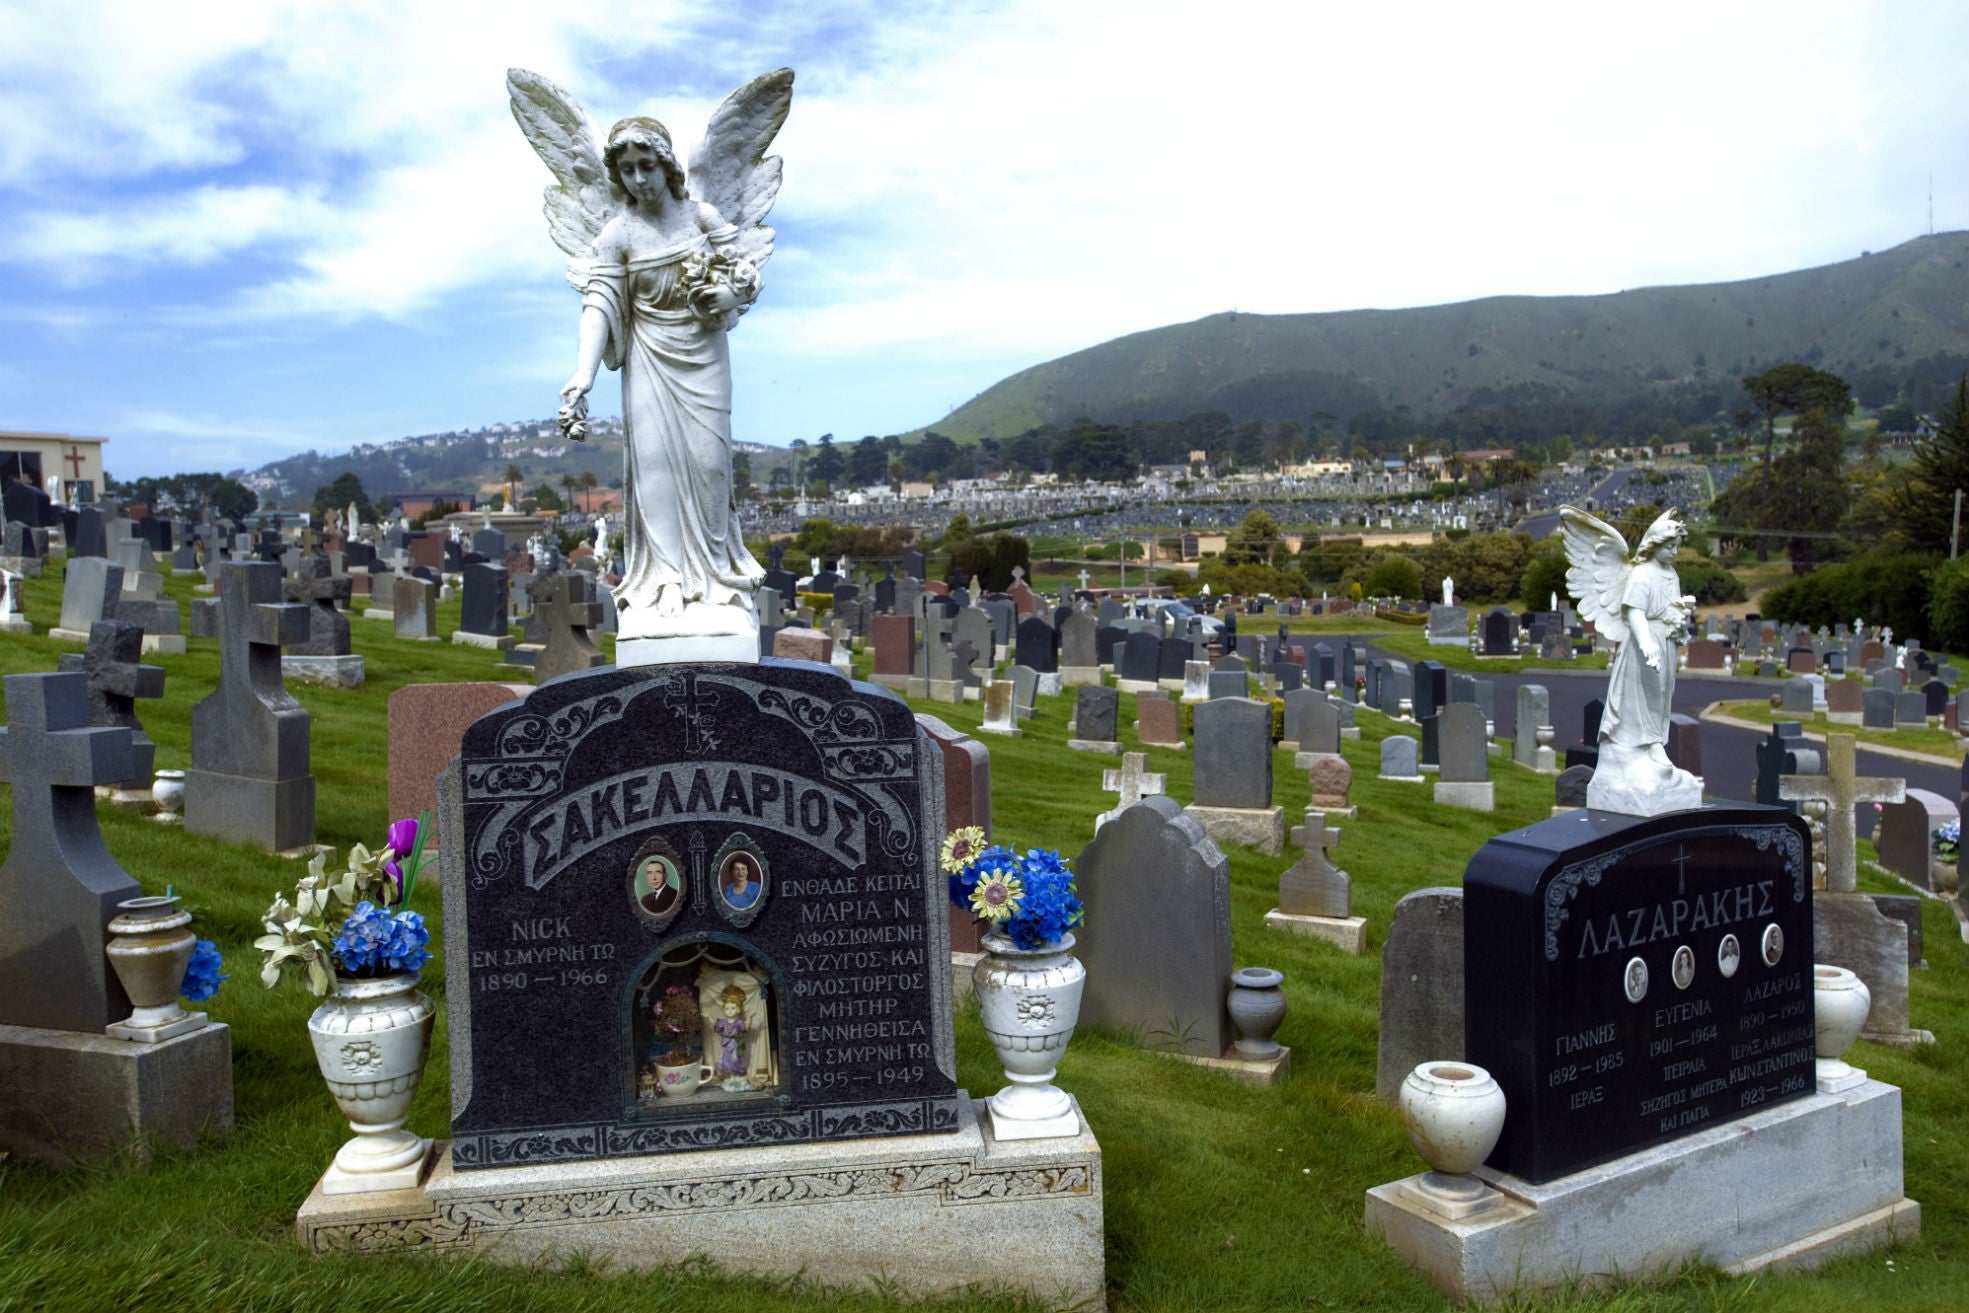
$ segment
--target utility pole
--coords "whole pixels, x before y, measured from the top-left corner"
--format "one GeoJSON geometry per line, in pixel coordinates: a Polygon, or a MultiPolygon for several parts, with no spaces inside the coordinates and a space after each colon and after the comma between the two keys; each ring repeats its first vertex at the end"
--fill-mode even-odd
{"type": "Polygon", "coordinates": [[[1951,548],[1950,559],[1954,561],[1958,557],[1962,509],[1964,493],[1959,487],[1955,492],[1951,540],[1951,548]]]}

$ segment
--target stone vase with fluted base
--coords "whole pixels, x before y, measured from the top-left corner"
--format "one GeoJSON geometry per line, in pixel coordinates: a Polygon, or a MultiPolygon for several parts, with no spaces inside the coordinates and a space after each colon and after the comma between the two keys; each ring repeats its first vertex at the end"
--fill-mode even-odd
{"type": "Polygon", "coordinates": [[[105,1028],[112,1038],[155,1044],[207,1025],[205,1014],[185,1011],[177,1001],[197,941],[189,927],[193,917],[179,908],[177,895],[139,897],[118,903],[119,914],[106,927],[113,936],[104,951],[134,1009],[130,1017],[105,1028]]]}
{"type": "Polygon", "coordinates": [[[1021,949],[1003,934],[987,933],[980,943],[986,955],[974,966],[973,981],[984,1026],[1011,1083],[987,1100],[994,1137],[1002,1141],[1077,1135],[1081,1127],[1070,1097],[1051,1083],[1077,1022],[1086,975],[1085,967],[1070,954],[1076,940],[1071,933],[1035,949],[1021,949]]]}
{"type": "Polygon", "coordinates": [[[406,971],[375,977],[338,976],[334,991],[309,1018],[308,1027],[320,1069],[339,1107],[356,1135],[338,1151],[320,1187],[330,1195],[413,1188],[422,1182],[433,1142],[403,1128],[427,1060],[435,1011],[431,1000],[417,989],[418,973],[406,971]]]}

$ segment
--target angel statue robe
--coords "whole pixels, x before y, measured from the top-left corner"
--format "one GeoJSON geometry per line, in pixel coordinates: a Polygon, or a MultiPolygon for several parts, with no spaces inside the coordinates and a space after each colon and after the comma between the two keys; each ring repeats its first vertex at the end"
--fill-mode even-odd
{"type": "Polygon", "coordinates": [[[1659,665],[1650,667],[1635,636],[1621,644],[1613,660],[1601,726],[1601,741],[1644,751],[1667,743],[1677,656],[1669,636],[1681,618],[1679,578],[1674,571],[1651,560],[1634,565],[1619,603],[1632,630],[1638,612],[1655,641],[1659,665]]]}
{"type": "Polygon", "coordinates": [[[731,376],[726,328],[703,323],[690,309],[679,272],[689,255],[731,243],[737,231],[728,226],[627,264],[571,260],[568,278],[583,295],[583,305],[601,310],[609,327],[604,363],[622,373],[622,406],[627,448],[624,495],[625,576],[614,594],[624,608],[620,637],[644,637],[662,632],[661,615],[675,615],[684,602],[734,606],[729,632],[740,632],[751,619],[752,598],[765,572],[744,546],[732,490],[731,433],[731,376]]]}

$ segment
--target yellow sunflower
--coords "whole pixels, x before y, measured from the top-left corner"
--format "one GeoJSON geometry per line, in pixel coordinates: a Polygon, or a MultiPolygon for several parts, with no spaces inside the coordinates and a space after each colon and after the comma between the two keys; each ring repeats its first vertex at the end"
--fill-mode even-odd
{"type": "Polygon", "coordinates": [[[977,916],[994,924],[1006,921],[1018,913],[1024,894],[1023,886],[1018,876],[1003,870],[992,870],[981,875],[971,895],[972,909],[977,916]]]}
{"type": "Polygon", "coordinates": [[[963,873],[985,848],[984,834],[980,826],[968,826],[951,832],[945,839],[941,852],[941,868],[946,875],[955,875],[963,873]]]}

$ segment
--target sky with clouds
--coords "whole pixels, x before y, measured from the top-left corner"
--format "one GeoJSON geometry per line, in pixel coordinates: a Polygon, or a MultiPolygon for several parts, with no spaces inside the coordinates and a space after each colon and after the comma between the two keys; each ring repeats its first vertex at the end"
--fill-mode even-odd
{"type": "MultiPolygon", "coordinates": [[[[769,442],[896,432],[927,424],[1011,372],[1123,334],[1232,309],[1277,313],[1433,304],[1502,293],[1571,294],[1738,278],[1843,260],[1925,232],[1931,174],[1937,230],[1969,227],[1969,4],[1954,0],[1885,3],[1413,4],[990,0],[776,5],[688,0],[571,4],[279,3],[0,3],[0,427],[104,435],[114,476],[255,467],[285,453],[551,414],[573,361],[578,305],[539,210],[548,175],[508,115],[504,69],[528,67],[567,87],[598,122],[654,113],[686,150],[725,93],[781,64],[797,70],[765,295],[733,336],[736,436],[769,442]]],[[[614,413],[617,392],[597,386],[596,413],[614,413]]]]}

